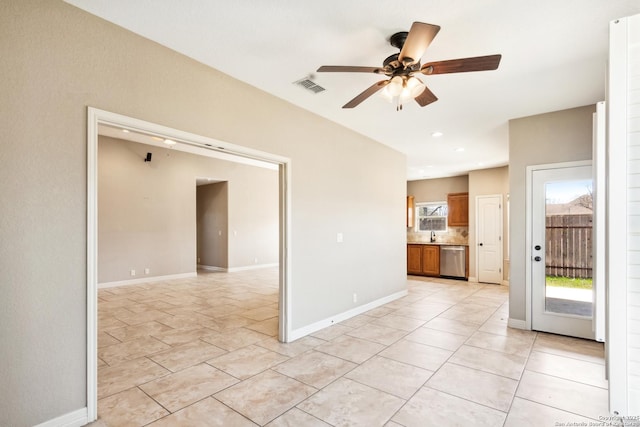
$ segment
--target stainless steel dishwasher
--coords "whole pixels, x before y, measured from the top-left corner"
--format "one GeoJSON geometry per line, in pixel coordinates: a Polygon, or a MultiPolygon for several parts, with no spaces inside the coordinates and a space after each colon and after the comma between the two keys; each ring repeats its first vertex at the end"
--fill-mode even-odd
{"type": "Polygon", "coordinates": [[[465,272],[466,265],[465,246],[460,246],[442,245],[440,248],[440,274],[441,276],[464,279],[466,275],[465,272]]]}

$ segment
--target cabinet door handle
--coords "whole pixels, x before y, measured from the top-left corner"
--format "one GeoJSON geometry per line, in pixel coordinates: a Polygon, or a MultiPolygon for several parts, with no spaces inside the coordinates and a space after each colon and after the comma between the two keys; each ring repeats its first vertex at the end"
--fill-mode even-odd
{"type": "Polygon", "coordinates": [[[479,246],[483,246],[483,243],[479,243],[479,246]]]}

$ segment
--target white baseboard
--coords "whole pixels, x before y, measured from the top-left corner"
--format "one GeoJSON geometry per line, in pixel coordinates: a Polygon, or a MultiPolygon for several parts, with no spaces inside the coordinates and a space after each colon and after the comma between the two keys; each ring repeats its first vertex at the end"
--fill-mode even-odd
{"type": "Polygon", "coordinates": [[[267,268],[278,267],[279,265],[278,263],[275,263],[271,264],[267,264],[251,265],[247,266],[237,267],[228,268],[227,271],[230,272],[234,272],[250,270],[267,268]]]}
{"type": "Polygon", "coordinates": [[[262,264],[237,267],[228,268],[212,266],[198,264],[197,268],[210,271],[229,272],[236,272],[250,270],[267,268],[278,267],[280,263],[275,263],[271,264],[262,264]]]}
{"type": "Polygon", "coordinates": [[[508,321],[508,326],[512,328],[517,329],[527,330],[526,323],[526,321],[517,319],[509,318],[508,321]]]}
{"type": "Polygon", "coordinates": [[[88,411],[86,407],[81,409],[71,412],[37,425],[34,427],[80,427],[86,425],[88,422],[88,411]]]}
{"type": "Polygon", "coordinates": [[[404,290],[371,302],[331,317],[292,331],[290,335],[290,342],[311,334],[325,328],[341,322],[355,316],[408,295],[408,291],[404,290]]]}
{"type": "Polygon", "coordinates": [[[198,264],[196,269],[200,269],[210,271],[215,271],[226,272],[227,270],[227,268],[198,264]]]}
{"type": "Polygon", "coordinates": [[[128,280],[108,282],[98,283],[98,289],[110,288],[113,287],[133,285],[167,280],[180,279],[197,277],[197,272],[192,272],[190,273],[185,273],[169,275],[149,277],[128,280]]]}
{"type": "MultiPolygon", "coordinates": [[[[479,283],[477,277],[469,277],[468,280],[468,282],[473,283],[479,283]]],[[[497,283],[495,284],[509,286],[509,281],[507,280],[502,280],[502,282],[501,283],[497,283]]]]}

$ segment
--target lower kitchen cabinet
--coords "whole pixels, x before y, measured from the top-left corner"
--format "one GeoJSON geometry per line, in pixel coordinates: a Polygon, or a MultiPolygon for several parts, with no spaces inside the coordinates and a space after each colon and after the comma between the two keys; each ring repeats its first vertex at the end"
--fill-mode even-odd
{"type": "Polygon", "coordinates": [[[407,273],[415,275],[435,276],[439,276],[440,272],[440,249],[438,245],[408,244],[407,247],[407,273]]]}
{"type": "Polygon", "coordinates": [[[422,274],[422,245],[416,245],[409,244],[407,247],[407,274],[415,274],[419,275],[422,274]]]}
{"type": "Polygon", "coordinates": [[[422,273],[429,276],[440,276],[440,247],[436,245],[423,245],[422,252],[422,273]]]}

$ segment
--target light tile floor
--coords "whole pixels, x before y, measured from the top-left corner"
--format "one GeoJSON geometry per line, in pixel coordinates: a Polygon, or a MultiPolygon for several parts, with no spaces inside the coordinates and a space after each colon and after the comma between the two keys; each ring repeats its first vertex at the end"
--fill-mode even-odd
{"type": "Polygon", "coordinates": [[[408,277],[409,295],[289,344],[277,342],[278,273],[276,268],[235,273],[201,272],[197,278],[99,290],[98,407],[99,419],[94,426],[368,426],[545,426],[594,421],[607,414],[607,382],[604,377],[604,345],[589,341],[508,328],[508,287],[417,277],[408,277]]]}

